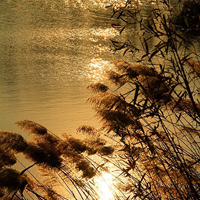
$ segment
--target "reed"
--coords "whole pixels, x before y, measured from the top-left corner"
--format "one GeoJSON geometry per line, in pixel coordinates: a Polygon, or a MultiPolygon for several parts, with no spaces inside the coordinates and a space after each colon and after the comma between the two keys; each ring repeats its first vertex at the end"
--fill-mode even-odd
{"type": "MultiPolygon", "coordinates": [[[[111,94],[98,92],[99,94],[89,99],[102,123],[102,128],[108,135],[114,139],[113,134],[120,141],[121,149],[119,152],[119,157],[112,161],[119,170],[121,179],[127,180],[127,183],[117,189],[122,190],[128,199],[199,199],[200,192],[199,181],[199,125],[200,121],[198,92],[199,84],[199,56],[195,49],[191,44],[191,38],[184,37],[180,30],[175,30],[171,23],[174,16],[174,10],[169,1],[164,1],[162,5],[164,9],[159,6],[161,4],[155,4],[148,17],[142,18],[141,8],[132,1],[127,1],[126,7],[121,7],[113,6],[113,17],[118,21],[118,25],[113,24],[113,26],[120,30],[121,36],[130,27],[138,24],[141,28],[138,33],[138,40],[142,44],[136,48],[130,37],[124,43],[119,40],[111,40],[113,47],[113,51],[124,51],[124,55],[129,54],[133,55],[132,63],[121,60],[112,61],[114,66],[111,70],[106,72],[110,82],[117,87],[108,90],[111,94]],[[151,41],[156,39],[156,45],[152,47],[151,41]]],[[[185,6],[189,4],[199,4],[195,1],[183,1],[183,9],[188,9],[185,6]]],[[[113,154],[118,155],[117,150],[113,154]]]]}
{"type": "MultiPolygon", "coordinates": [[[[4,199],[68,199],[68,195],[74,199],[100,199],[93,178],[100,175],[103,170],[109,172],[108,165],[112,166],[113,170],[112,174],[115,179],[115,189],[113,193],[115,199],[138,199],[155,200],[162,199],[171,200],[200,199],[199,132],[200,117],[199,92],[199,53],[195,51],[195,45],[192,44],[191,37],[197,41],[192,35],[189,39],[182,31],[174,28],[178,25],[175,17],[174,8],[168,0],[159,3],[155,0],[149,12],[145,18],[138,0],[128,0],[123,7],[118,4],[112,6],[113,10],[112,18],[119,23],[111,25],[118,29],[121,36],[132,26],[138,25],[141,29],[136,33],[141,45],[136,47],[131,37],[123,43],[121,37],[117,40],[111,40],[113,51],[122,51],[124,56],[131,53],[132,61],[116,60],[110,63],[111,68],[105,72],[105,82],[90,83],[87,87],[95,94],[86,101],[91,104],[102,125],[100,129],[84,125],[77,128],[77,132],[84,135],[84,139],[78,139],[68,134],[59,137],[41,125],[29,120],[17,121],[17,125],[34,136],[31,141],[27,141],[19,134],[7,131],[0,131],[0,197],[4,199]],[[32,163],[21,172],[14,169],[13,165],[17,162],[24,166],[17,158],[19,152],[32,163]],[[31,168],[37,166],[41,174],[39,177],[31,172],[31,168]],[[64,195],[59,194],[56,189],[58,187],[64,189],[64,195]],[[156,44],[151,46],[153,40],[156,44]]],[[[185,20],[185,25],[189,26],[194,20],[186,21],[190,18],[184,18],[184,13],[193,14],[185,7],[190,4],[199,6],[199,2],[195,1],[178,1],[180,12],[179,19],[185,20]]],[[[187,35],[193,32],[187,31],[187,35]]],[[[195,7],[193,11],[198,12],[195,7]]]]}

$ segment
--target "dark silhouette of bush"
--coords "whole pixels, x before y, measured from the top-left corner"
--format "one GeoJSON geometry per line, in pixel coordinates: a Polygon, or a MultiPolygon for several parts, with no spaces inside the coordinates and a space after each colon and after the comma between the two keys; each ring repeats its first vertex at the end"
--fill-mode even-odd
{"type": "Polygon", "coordinates": [[[178,28],[183,31],[192,35],[197,35],[197,37],[200,33],[200,2],[196,0],[184,0],[183,3],[182,7],[174,16],[171,21],[172,21],[176,28],[178,28]]]}

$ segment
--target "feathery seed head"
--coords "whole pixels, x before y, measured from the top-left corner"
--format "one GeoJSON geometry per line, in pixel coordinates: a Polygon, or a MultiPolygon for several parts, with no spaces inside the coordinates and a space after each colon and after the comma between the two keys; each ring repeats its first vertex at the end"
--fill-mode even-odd
{"type": "Polygon", "coordinates": [[[0,144],[6,146],[11,149],[17,152],[21,152],[25,150],[27,146],[27,143],[24,138],[20,135],[16,133],[7,131],[0,131],[0,144]]]}
{"type": "Polygon", "coordinates": [[[15,164],[16,163],[16,159],[15,155],[13,151],[7,148],[4,148],[4,145],[1,145],[0,148],[0,168],[2,168],[4,166],[11,166],[15,164]]]}
{"type": "Polygon", "coordinates": [[[46,193],[47,193],[45,197],[46,198],[50,200],[59,200],[60,199],[59,196],[52,188],[48,187],[46,188],[45,189],[46,193]]]}
{"type": "Polygon", "coordinates": [[[22,129],[29,131],[34,134],[39,135],[45,135],[47,133],[47,129],[39,124],[29,120],[24,120],[20,121],[17,121],[16,124],[22,129]]]}
{"type": "Polygon", "coordinates": [[[94,104],[95,109],[100,110],[114,110],[116,109],[121,110],[125,110],[127,104],[125,100],[121,97],[117,95],[110,93],[104,93],[104,95],[93,97],[92,97],[88,99],[89,103],[94,104]]]}
{"type": "Polygon", "coordinates": [[[123,86],[125,83],[126,85],[127,79],[124,75],[119,73],[112,70],[108,70],[107,72],[106,70],[106,76],[107,76],[109,81],[113,84],[117,86],[123,86]]]}
{"type": "Polygon", "coordinates": [[[60,153],[54,149],[49,150],[49,149],[42,148],[42,147],[32,142],[29,142],[28,145],[27,149],[24,152],[24,153],[27,158],[31,160],[47,167],[54,168],[58,168],[60,167],[62,163],[62,159],[60,157],[60,153]]]}
{"type": "MultiPolygon", "coordinates": [[[[172,110],[173,109],[177,111],[180,111],[189,112],[189,113],[194,115],[196,114],[196,110],[195,110],[193,105],[190,99],[183,99],[182,97],[181,101],[179,98],[174,98],[174,101],[172,102],[170,102],[169,106],[172,110]]],[[[199,111],[200,109],[200,104],[198,103],[196,103],[196,106],[199,111]]]]}
{"type": "Polygon", "coordinates": [[[22,184],[23,184],[25,180],[26,182],[26,179],[24,175],[20,175],[20,172],[16,170],[9,168],[4,168],[0,170],[0,188],[5,188],[9,191],[11,192],[12,191],[18,190],[22,184]]]}
{"type": "Polygon", "coordinates": [[[83,152],[87,150],[87,146],[85,145],[83,141],[80,140],[73,137],[71,137],[70,139],[69,137],[68,143],[70,147],[70,149],[74,150],[75,151],[81,153],[79,152],[83,152]]]}
{"type": "Polygon", "coordinates": [[[133,65],[129,68],[137,74],[137,76],[141,75],[146,76],[157,76],[158,74],[154,69],[144,65],[133,65]]]}
{"type": "Polygon", "coordinates": [[[123,60],[114,60],[116,61],[112,61],[112,62],[117,69],[122,72],[126,72],[126,71],[130,66],[131,68],[131,64],[123,60]]]}
{"type": "Polygon", "coordinates": [[[140,75],[147,76],[155,76],[159,74],[154,70],[154,69],[144,65],[137,65],[139,64],[133,65],[123,60],[115,60],[117,61],[113,61],[113,63],[119,72],[126,73],[128,74],[130,78],[134,78],[140,75]]]}
{"type": "Polygon", "coordinates": [[[90,126],[82,125],[83,126],[79,126],[77,129],[77,132],[80,132],[84,134],[87,133],[85,134],[93,135],[93,136],[97,135],[97,131],[94,127],[90,126]]]}
{"type": "Polygon", "coordinates": [[[170,91],[170,88],[164,80],[162,80],[162,77],[148,76],[144,76],[140,75],[138,78],[138,79],[140,83],[143,88],[144,95],[146,95],[152,99],[156,99],[154,100],[158,101],[162,100],[165,95],[170,91]]]}
{"type": "Polygon", "coordinates": [[[76,166],[77,169],[82,171],[83,173],[83,177],[86,178],[93,178],[91,177],[95,176],[96,172],[95,174],[95,169],[92,167],[90,165],[87,161],[83,160],[79,160],[81,161],[77,163],[76,166]]]}
{"type": "Polygon", "coordinates": [[[98,150],[98,154],[99,153],[102,155],[106,156],[110,155],[114,152],[114,148],[110,146],[104,146],[98,150]]]}
{"type": "Polygon", "coordinates": [[[193,59],[191,59],[187,61],[188,65],[195,71],[198,77],[200,77],[200,62],[192,60],[193,59]]]}
{"type": "Polygon", "coordinates": [[[87,89],[91,89],[93,93],[94,92],[103,92],[103,93],[107,91],[109,88],[105,85],[101,83],[97,82],[98,83],[92,83],[88,84],[87,89]]]}

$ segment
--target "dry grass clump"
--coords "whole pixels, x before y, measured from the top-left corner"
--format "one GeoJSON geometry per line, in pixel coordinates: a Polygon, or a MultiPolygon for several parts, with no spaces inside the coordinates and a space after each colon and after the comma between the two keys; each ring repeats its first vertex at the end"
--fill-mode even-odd
{"type": "Polygon", "coordinates": [[[122,73],[118,73],[112,70],[108,70],[107,72],[106,70],[106,75],[112,84],[113,83],[115,85],[120,87],[127,83],[127,78],[124,76],[120,74],[122,73]]]}
{"type": "Polygon", "coordinates": [[[118,71],[126,74],[131,78],[135,78],[140,75],[147,76],[155,76],[159,74],[154,70],[154,69],[144,65],[137,64],[133,65],[123,60],[116,60],[112,62],[116,68],[117,70],[118,71]]]}
{"type": "Polygon", "coordinates": [[[45,135],[47,133],[47,129],[39,124],[29,120],[24,120],[20,121],[16,122],[16,123],[20,128],[28,131],[34,134],[39,135],[45,135]]]}
{"type": "MultiPolygon", "coordinates": [[[[102,123],[102,130],[106,131],[108,137],[116,136],[121,146],[119,152],[119,160],[114,161],[119,168],[122,176],[132,182],[125,186],[124,192],[133,199],[186,199],[190,196],[197,197],[199,177],[196,164],[199,160],[197,155],[198,143],[193,144],[191,141],[195,141],[194,137],[199,135],[198,130],[182,126],[187,119],[182,117],[183,112],[193,119],[197,111],[195,110],[191,100],[184,98],[174,98],[174,96],[180,96],[179,90],[176,90],[177,82],[172,75],[170,78],[169,73],[165,73],[161,65],[161,74],[154,69],[144,65],[133,65],[125,61],[120,60],[113,62],[116,69],[116,73],[114,70],[108,71],[108,77],[112,83],[114,83],[117,89],[109,92],[101,93],[101,91],[95,96],[88,99],[88,102],[91,103],[102,123]],[[192,147],[190,152],[187,141],[192,147]],[[169,105],[171,111],[169,111],[165,105],[169,105]],[[192,187],[189,190],[191,194],[188,194],[188,187],[192,187]],[[171,119],[177,119],[176,123],[171,119]],[[127,92],[128,85],[130,90],[127,92]],[[123,94],[123,88],[126,89],[123,94]],[[113,74],[117,76],[110,76],[113,74]]],[[[113,147],[104,146],[95,152],[105,154],[114,152],[118,155],[113,147]]],[[[196,102],[197,110],[200,106],[196,102]]]]}
{"type": "Polygon", "coordinates": [[[182,9],[178,12],[178,16],[176,12],[175,14],[177,15],[171,19],[174,25],[178,28],[183,31],[183,30],[192,35],[194,35],[198,36],[200,33],[200,2],[197,0],[186,0],[182,1],[179,2],[182,2],[182,9]]]}
{"type": "Polygon", "coordinates": [[[190,67],[194,70],[195,73],[196,71],[197,76],[200,77],[200,62],[192,60],[193,59],[189,59],[187,62],[190,67]]]}
{"type": "Polygon", "coordinates": [[[20,135],[16,133],[7,131],[0,131],[0,144],[4,146],[5,148],[10,149],[11,149],[17,152],[21,152],[25,150],[27,146],[27,143],[25,139],[20,135]]]}
{"type": "MultiPolygon", "coordinates": [[[[178,98],[174,98],[172,102],[171,101],[169,105],[172,110],[179,111],[183,111],[190,114],[191,115],[196,115],[197,112],[194,107],[193,104],[190,99],[178,98]]],[[[196,106],[199,111],[200,111],[200,104],[196,102],[196,106]]]]}
{"type": "Polygon", "coordinates": [[[140,75],[138,78],[139,82],[141,85],[143,89],[143,94],[153,100],[155,100],[158,102],[162,100],[165,102],[169,101],[171,100],[170,93],[170,88],[163,78],[164,77],[158,76],[146,76],[140,75]]]}
{"type": "Polygon", "coordinates": [[[101,83],[97,82],[98,83],[92,83],[88,84],[87,89],[91,89],[93,93],[94,92],[106,92],[109,88],[105,85],[101,83]]]}
{"type": "Polygon", "coordinates": [[[61,154],[53,148],[52,149],[49,145],[49,148],[45,148],[45,145],[41,144],[36,144],[33,142],[29,142],[28,145],[27,149],[24,152],[25,156],[30,160],[37,163],[37,164],[42,165],[48,168],[54,168],[56,169],[61,167],[62,163],[62,159],[60,158],[61,154]]]}
{"type": "Polygon", "coordinates": [[[4,147],[4,145],[1,145],[0,148],[0,168],[2,168],[4,166],[11,166],[15,164],[16,164],[17,160],[15,156],[14,151],[10,149],[4,147]]]}
{"type": "Polygon", "coordinates": [[[25,175],[21,175],[19,171],[13,169],[7,168],[3,168],[1,169],[0,170],[0,185],[1,191],[3,194],[4,195],[12,193],[10,192],[15,192],[19,190],[22,196],[25,188],[28,183],[25,175]]]}
{"type": "Polygon", "coordinates": [[[79,126],[77,129],[77,132],[89,135],[93,135],[94,136],[98,134],[98,132],[96,128],[91,126],[81,125],[83,126],[79,126]]]}

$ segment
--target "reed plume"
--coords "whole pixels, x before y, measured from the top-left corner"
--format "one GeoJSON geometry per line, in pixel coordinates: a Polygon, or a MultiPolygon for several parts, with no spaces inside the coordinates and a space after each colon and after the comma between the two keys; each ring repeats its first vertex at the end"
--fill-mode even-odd
{"type": "Polygon", "coordinates": [[[28,183],[25,175],[21,175],[19,171],[9,168],[4,168],[0,169],[0,187],[2,192],[3,190],[4,195],[6,195],[12,192],[17,192],[19,189],[22,196],[23,192],[23,191],[26,186],[28,183]]]}
{"type": "MultiPolygon", "coordinates": [[[[190,99],[182,98],[174,98],[172,102],[169,103],[170,108],[176,111],[182,111],[186,113],[193,114],[191,115],[196,115],[197,113],[196,109],[195,109],[193,104],[190,99]]],[[[195,101],[197,109],[200,111],[200,104],[196,102],[195,101]]]]}
{"type": "Polygon", "coordinates": [[[76,163],[76,167],[77,169],[82,171],[83,173],[83,178],[90,178],[94,177],[96,173],[94,168],[92,167],[91,167],[90,163],[85,160],[83,160],[81,159],[80,161],[76,163]]]}
{"type": "Polygon", "coordinates": [[[199,78],[200,76],[200,62],[199,61],[195,61],[195,60],[190,59],[186,61],[188,62],[187,63],[193,70],[197,75],[199,78]]]}
{"type": "Polygon", "coordinates": [[[103,156],[107,156],[112,154],[114,152],[114,148],[111,146],[104,146],[98,150],[98,153],[103,156]]]}
{"type": "Polygon", "coordinates": [[[54,169],[59,168],[60,168],[62,163],[62,159],[60,158],[60,154],[56,151],[54,149],[50,149],[50,147],[47,149],[44,148],[43,144],[36,144],[33,142],[28,142],[28,146],[24,152],[24,154],[28,159],[37,163],[45,167],[54,169]]]}
{"type": "Polygon", "coordinates": [[[87,152],[91,152],[91,148],[87,146],[85,142],[80,140],[73,137],[65,136],[65,140],[58,145],[57,147],[59,150],[59,151],[66,160],[66,163],[71,165],[72,167],[75,166],[75,169],[83,171],[82,172],[82,176],[85,178],[90,178],[95,175],[95,171],[93,167],[92,166],[91,167],[89,162],[87,162],[82,154],[83,153],[89,151],[87,152]]]}
{"type": "Polygon", "coordinates": [[[5,146],[1,144],[0,149],[0,169],[5,166],[11,166],[15,164],[16,164],[17,160],[15,155],[14,152],[13,150],[12,152],[12,150],[5,147],[3,147],[5,146]]]}
{"type": "MultiPolygon", "coordinates": [[[[195,188],[193,189],[195,195],[196,186],[199,180],[195,178],[198,173],[195,168],[198,162],[195,152],[191,155],[183,148],[177,132],[171,133],[165,126],[165,116],[161,109],[166,104],[171,105],[172,111],[184,111],[188,113],[196,113],[191,101],[186,99],[178,99],[174,98],[172,93],[176,86],[173,83],[169,77],[165,77],[152,68],[141,65],[132,65],[125,61],[115,61],[114,63],[117,70],[118,77],[123,78],[126,83],[131,84],[130,91],[124,94],[116,92],[119,88],[114,92],[109,92],[101,93],[96,96],[89,98],[88,102],[92,104],[102,123],[102,127],[109,136],[114,132],[116,136],[119,136],[123,147],[120,151],[120,159],[115,163],[122,162],[122,173],[125,177],[129,177],[133,182],[131,187],[130,185],[125,188],[133,198],[144,198],[148,195],[148,199],[164,198],[169,199],[174,196],[177,199],[185,198],[188,196],[187,191],[187,187],[192,184],[195,188]],[[184,152],[190,161],[187,162],[185,157],[175,151],[184,152]],[[190,177],[186,176],[190,173],[190,177]],[[154,119],[150,120],[151,116],[154,119]],[[129,192],[128,187],[131,188],[129,192]],[[193,168],[191,163],[193,163],[193,168]]],[[[95,152],[100,153],[102,150],[109,150],[107,155],[105,151],[105,156],[115,152],[113,147],[104,146],[95,152]]],[[[197,135],[197,131],[189,129],[188,132],[193,132],[197,135]]],[[[116,87],[125,85],[123,84],[118,84],[116,78],[116,87]]],[[[178,129],[175,123],[171,124],[178,129]]],[[[114,72],[108,72],[108,74],[114,72]]],[[[167,121],[169,116],[167,115],[167,121]]],[[[196,103],[198,109],[198,104],[196,103]]]]}
{"type": "Polygon", "coordinates": [[[78,134],[79,133],[86,134],[94,136],[98,135],[98,132],[96,128],[91,126],[82,125],[83,126],[79,126],[77,129],[78,134]]]}
{"type": "MultiPolygon", "coordinates": [[[[199,90],[197,81],[200,74],[199,54],[194,49],[190,51],[191,42],[177,31],[172,25],[170,17],[174,14],[169,1],[164,1],[152,10],[148,10],[149,16],[144,17],[140,7],[130,0],[123,6],[113,7],[113,16],[121,22],[112,26],[119,28],[122,23],[120,34],[128,27],[137,25],[141,28],[134,37],[139,36],[138,41],[142,43],[138,49],[132,42],[134,38],[128,39],[125,43],[112,40],[115,52],[124,48],[124,54],[132,53],[135,64],[122,60],[116,60],[112,62],[111,70],[105,72],[108,79],[115,86],[109,87],[103,83],[91,83],[86,87],[97,95],[86,100],[93,106],[103,126],[98,130],[89,126],[80,126],[76,132],[84,134],[84,139],[79,139],[67,134],[61,139],[42,126],[30,120],[23,120],[16,123],[19,127],[34,134],[34,138],[31,142],[27,142],[16,133],[6,132],[0,132],[0,197],[5,197],[5,193],[14,192],[14,198],[23,196],[24,188],[38,199],[66,199],[54,192],[55,181],[60,180],[66,190],[76,199],[95,199],[97,192],[93,189],[94,182],[87,180],[98,174],[100,169],[106,169],[106,163],[112,164],[115,174],[115,181],[120,183],[115,199],[176,200],[190,199],[195,200],[200,199],[199,150],[199,139],[200,107],[198,98],[199,90]],[[36,184],[32,184],[24,172],[30,168],[24,169],[21,173],[10,168],[16,161],[15,155],[21,151],[27,158],[39,166],[43,175],[49,177],[47,181],[36,180],[36,184]],[[96,157],[101,159],[91,160],[96,157]],[[72,191],[71,186],[77,191],[72,191]],[[103,138],[109,138],[108,142],[103,138]],[[77,192],[80,198],[76,198],[77,192]],[[108,144],[111,139],[112,145],[108,144]],[[188,66],[193,70],[188,70],[188,66]]],[[[191,14],[192,6],[188,10],[186,5],[190,5],[191,1],[186,1],[183,7],[187,14],[191,14]]],[[[183,16],[184,24],[189,25],[187,16],[183,16]]],[[[152,5],[156,6],[158,1],[154,1],[152,5]]]]}
{"type": "MultiPolygon", "coordinates": [[[[164,78],[160,76],[145,76],[141,75],[138,77],[139,83],[140,84],[141,84],[143,92],[144,95],[158,102],[164,100],[166,103],[166,101],[165,95],[169,94],[170,90],[170,88],[166,82],[165,83],[165,78],[164,78]]],[[[168,101],[172,100],[171,99],[169,95],[169,98],[167,100],[168,101]]]]}
{"type": "Polygon", "coordinates": [[[32,121],[28,120],[20,120],[22,121],[17,121],[16,123],[20,128],[28,131],[34,134],[39,135],[45,135],[47,133],[47,129],[41,125],[32,121]]]}
{"type": "Polygon", "coordinates": [[[109,81],[115,85],[120,87],[126,84],[127,83],[127,79],[126,76],[125,76],[120,73],[116,72],[113,70],[109,70],[107,71],[106,72],[106,76],[107,76],[109,81]]]}
{"type": "Polygon", "coordinates": [[[103,92],[103,93],[107,91],[109,88],[105,85],[101,83],[97,82],[96,83],[92,83],[88,84],[87,89],[90,89],[94,92],[103,92]]]}
{"type": "Polygon", "coordinates": [[[5,146],[3,147],[9,148],[17,152],[23,152],[27,147],[27,143],[25,139],[20,135],[16,133],[7,131],[0,131],[0,144],[3,145],[5,146]]]}
{"type": "Polygon", "coordinates": [[[60,199],[60,195],[57,194],[53,189],[48,187],[47,189],[46,187],[46,195],[43,197],[49,200],[59,200],[60,199]]]}
{"type": "Polygon", "coordinates": [[[147,76],[157,76],[158,74],[154,69],[144,65],[133,65],[123,60],[116,60],[112,62],[116,68],[117,70],[118,71],[126,74],[131,78],[135,78],[140,75],[147,76]]]}

